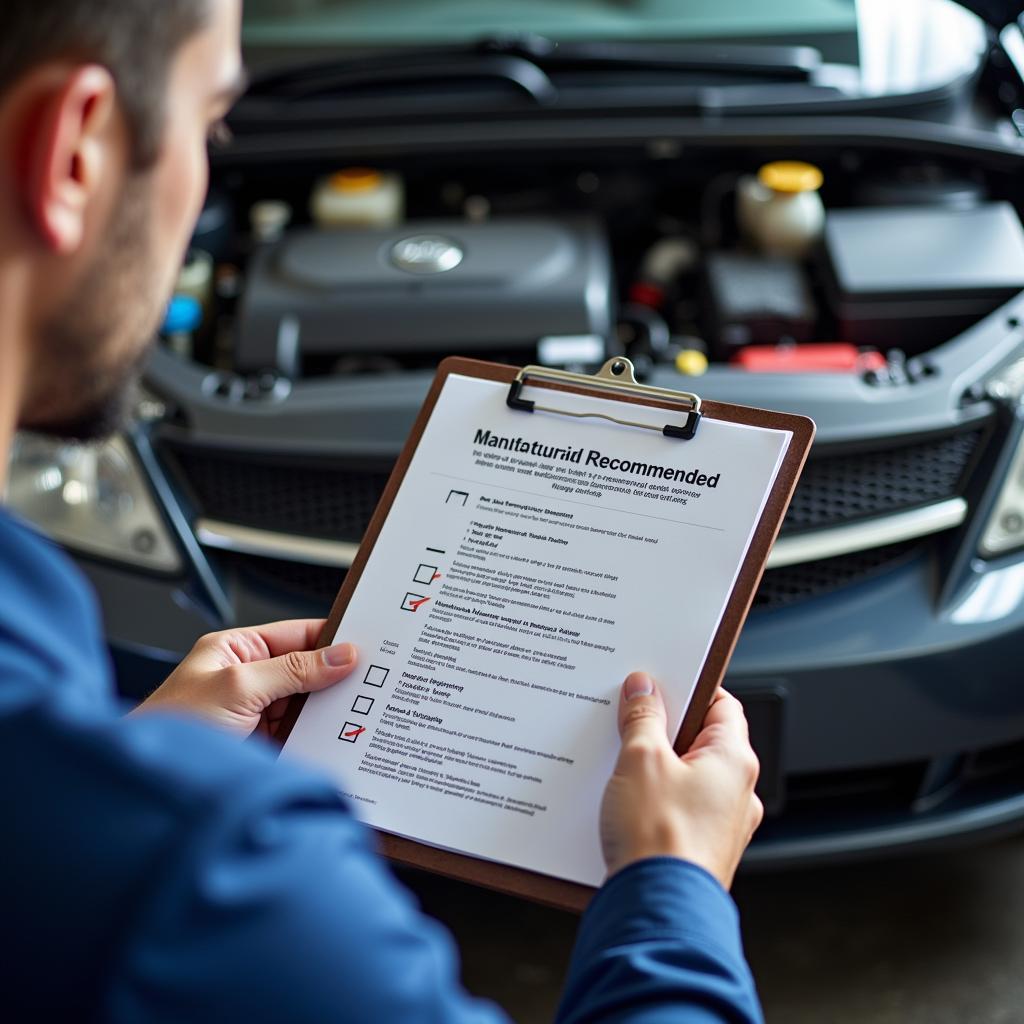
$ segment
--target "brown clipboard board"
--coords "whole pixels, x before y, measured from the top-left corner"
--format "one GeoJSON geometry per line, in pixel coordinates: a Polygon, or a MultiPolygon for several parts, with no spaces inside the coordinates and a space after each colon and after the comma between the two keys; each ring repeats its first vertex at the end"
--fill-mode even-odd
{"type": "MultiPolygon", "coordinates": [[[[698,733],[707,708],[724,675],[811,446],[816,429],[813,420],[803,416],[708,401],[683,393],[662,392],[663,397],[650,397],[649,393],[661,390],[625,383],[613,394],[599,386],[595,377],[548,371],[536,366],[524,369],[459,357],[449,357],[439,365],[436,376],[387,484],[352,565],[347,574],[318,641],[318,648],[331,644],[402,483],[447,378],[454,374],[509,384],[513,396],[529,370],[538,372],[528,380],[529,386],[585,394],[612,401],[664,409],[679,416],[681,396],[695,400],[687,423],[690,437],[696,424],[692,415],[770,429],[790,431],[793,435],[755,531],[698,680],[675,742],[676,751],[684,754],[698,733]]],[[[380,851],[394,863],[421,869],[563,909],[583,911],[597,889],[513,866],[497,863],[378,831],[380,851]]],[[[291,699],[276,738],[282,745],[292,730],[307,697],[299,695],[291,699]]],[[[679,428],[665,427],[681,438],[688,436],[679,428]]],[[[604,377],[615,361],[610,360],[602,371],[604,377]]],[[[630,379],[633,367],[625,360],[619,360],[627,366],[630,379]]]]}

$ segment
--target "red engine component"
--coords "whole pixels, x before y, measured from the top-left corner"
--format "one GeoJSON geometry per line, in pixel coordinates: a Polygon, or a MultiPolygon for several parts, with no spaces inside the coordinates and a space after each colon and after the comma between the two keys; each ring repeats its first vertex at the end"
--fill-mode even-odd
{"type": "Polygon", "coordinates": [[[801,344],[782,346],[749,346],[738,352],[730,361],[735,365],[750,372],[765,373],[854,373],[859,374],[874,370],[886,370],[887,362],[883,354],[874,350],[863,350],[852,344],[839,342],[829,343],[801,344]]]}

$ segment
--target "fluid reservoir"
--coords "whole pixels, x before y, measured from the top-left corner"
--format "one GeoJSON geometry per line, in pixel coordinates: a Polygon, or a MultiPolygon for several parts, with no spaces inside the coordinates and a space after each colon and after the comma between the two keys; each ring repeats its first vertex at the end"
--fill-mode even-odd
{"type": "Polygon", "coordinates": [[[333,228],[346,227],[391,227],[400,223],[404,215],[404,186],[401,178],[396,174],[368,168],[351,167],[340,171],[318,182],[312,194],[310,211],[314,222],[321,227],[333,228]]]}
{"type": "Polygon", "coordinates": [[[756,176],[745,176],[739,183],[737,195],[737,216],[742,231],[755,246],[767,255],[800,259],[805,257],[822,235],[825,213],[819,190],[823,182],[822,172],[814,165],[796,161],[780,161],[763,165],[756,176]]]}

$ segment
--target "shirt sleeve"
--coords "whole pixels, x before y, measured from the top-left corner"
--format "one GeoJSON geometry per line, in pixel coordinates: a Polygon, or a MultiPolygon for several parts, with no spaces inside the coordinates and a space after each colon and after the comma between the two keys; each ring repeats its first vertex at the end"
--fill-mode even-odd
{"type": "Polygon", "coordinates": [[[737,910],[729,895],[711,875],[694,864],[671,858],[655,858],[635,863],[613,876],[596,895],[583,919],[557,1019],[558,1024],[764,1024],[753,979],[743,955],[737,910]]]}

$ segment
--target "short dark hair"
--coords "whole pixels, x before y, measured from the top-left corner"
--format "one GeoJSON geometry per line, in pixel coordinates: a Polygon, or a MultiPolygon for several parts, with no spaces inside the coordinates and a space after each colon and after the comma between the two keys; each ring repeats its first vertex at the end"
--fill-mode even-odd
{"type": "Polygon", "coordinates": [[[170,65],[181,46],[205,25],[209,15],[210,0],[0,0],[0,95],[25,74],[46,60],[68,58],[100,63],[110,71],[117,83],[119,100],[131,131],[134,161],[140,169],[151,165],[158,155],[164,119],[164,108],[170,65]]]}

